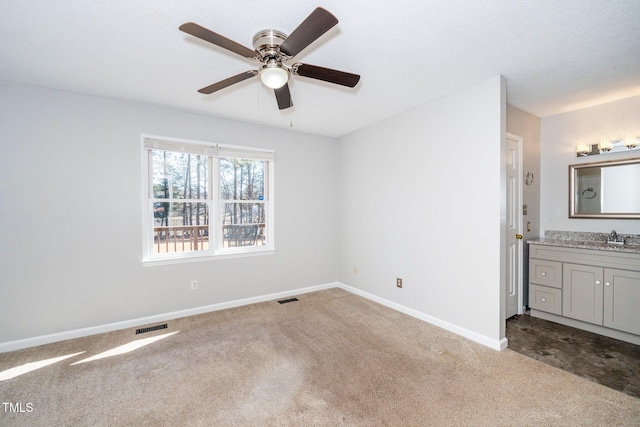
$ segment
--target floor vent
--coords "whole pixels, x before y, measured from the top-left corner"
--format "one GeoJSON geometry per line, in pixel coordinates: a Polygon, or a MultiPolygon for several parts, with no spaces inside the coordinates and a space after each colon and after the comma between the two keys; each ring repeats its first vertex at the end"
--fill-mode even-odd
{"type": "Polygon", "coordinates": [[[278,301],[279,304],[283,304],[291,302],[298,301],[298,299],[296,298],[289,298],[291,299],[287,299],[278,301]]]}
{"type": "Polygon", "coordinates": [[[159,325],[138,329],[137,329],[135,335],[145,333],[168,328],[168,324],[161,324],[163,325],[159,325]]]}

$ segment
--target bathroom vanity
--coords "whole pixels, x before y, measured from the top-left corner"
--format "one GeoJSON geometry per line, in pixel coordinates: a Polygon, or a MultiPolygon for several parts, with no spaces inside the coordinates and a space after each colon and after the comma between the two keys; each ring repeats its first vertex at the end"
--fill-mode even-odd
{"type": "Polygon", "coordinates": [[[606,244],[606,236],[595,233],[568,233],[560,236],[552,233],[545,233],[545,239],[529,241],[529,307],[532,316],[601,334],[607,336],[640,345],[640,236],[629,235],[629,243],[624,245],[606,244]]]}

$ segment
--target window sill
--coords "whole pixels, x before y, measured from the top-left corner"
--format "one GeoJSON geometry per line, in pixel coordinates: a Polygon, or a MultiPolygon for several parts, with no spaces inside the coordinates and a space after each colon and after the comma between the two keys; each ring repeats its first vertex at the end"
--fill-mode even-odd
{"type": "Polygon", "coordinates": [[[271,255],[275,254],[275,249],[264,250],[245,252],[231,252],[214,255],[204,256],[198,256],[155,259],[143,259],[142,263],[144,267],[150,267],[168,265],[181,264],[197,262],[217,261],[220,260],[242,258],[258,256],[271,255]]]}

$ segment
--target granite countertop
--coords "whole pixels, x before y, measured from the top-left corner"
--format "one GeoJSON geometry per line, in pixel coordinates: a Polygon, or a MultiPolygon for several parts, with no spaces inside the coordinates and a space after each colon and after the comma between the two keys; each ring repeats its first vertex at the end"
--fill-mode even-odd
{"type": "Polygon", "coordinates": [[[608,244],[604,241],[584,241],[560,239],[551,239],[546,238],[542,239],[527,240],[527,243],[540,245],[572,248],[596,250],[605,251],[620,252],[635,253],[640,254],[640,245],[636,244],[632,244],[618,245],[608,244]]]}
{"type": "Polygon", "coordinates": [[[528,240],[526,243],[550,246],[564,247],[605,251],[633,253],[640,254],[640,235],[632,234],[622,234],[618,236],[625,238],[625,245],[618,245],[605,243],[608,237],[608,233],[562,231],[546,230],[544,238],[540,239],[528,240]]]}

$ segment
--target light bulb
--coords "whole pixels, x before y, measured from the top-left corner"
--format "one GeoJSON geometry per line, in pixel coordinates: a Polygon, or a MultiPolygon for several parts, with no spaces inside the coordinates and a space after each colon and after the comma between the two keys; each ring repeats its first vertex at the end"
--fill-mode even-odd
{"type": "Polygon", "coordinates": [[[638,139],[635,137],[628,136],[630,137],[626,137],[624,141],[624,145],[629,149],[631,149],[635,148],[638,144],[638,139]]]}
{"type": "Polygon", "coordinates": [[[283,87],[288,81],[289,74],[287,70],[280,65],[276,63],[267,63],[260,71],[260,78],[263,83],[266,86],[273,89],[277,89],[283,87]]]}
{"type": "Polygon", "coordinates": [[[576,144],[576,150],[577,154],[583,156],[587,156],[590,151],[591,153],[591,145],[588,143],[584,142],[580,142],[576,144]]]}
{"type": "Polygon", "coordinates": [[[608,139],[601,139],[598,145],[599,150],[603,152],[609,152],[613,147],[613,146],[612,142],[608,139]]]}

